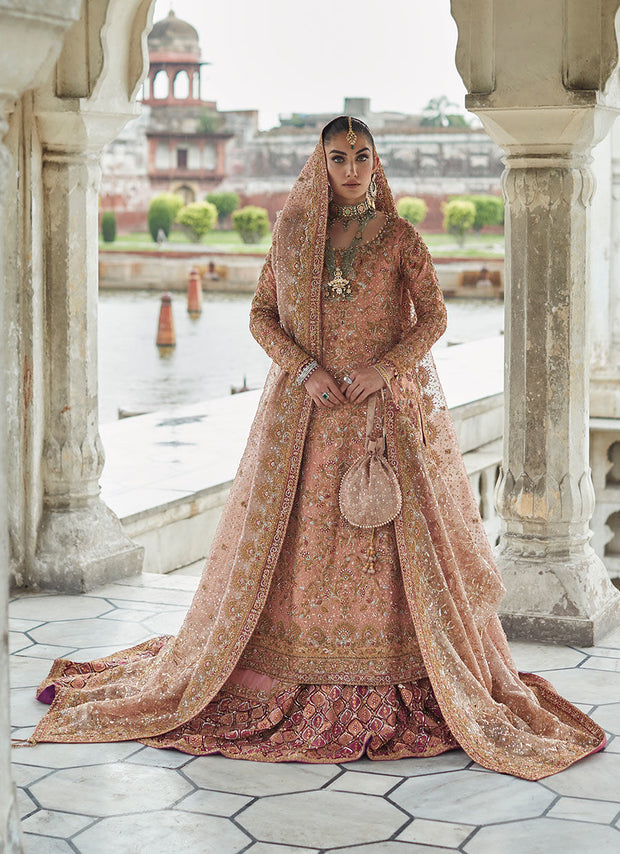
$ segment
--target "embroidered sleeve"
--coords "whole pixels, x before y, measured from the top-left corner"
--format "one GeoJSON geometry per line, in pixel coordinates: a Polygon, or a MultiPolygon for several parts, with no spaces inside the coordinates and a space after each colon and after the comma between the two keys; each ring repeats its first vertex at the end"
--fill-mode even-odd
{"type": "Polygon", "coordinates": [[[446,326],[446,309],[442,294],[428,248],[414,228],[408,225],[399,242],[399,255],[400,273],[403,284],[403,298],[406,302],[404,313],[408,311],[413,320],[404,328],[401,340],[381,359],[379,364],[394,375],[390,386],[396,405],[401,405],[406,398],[417,397],[416,367],[439,337],[444,333],[446,326]]]}
{"type": "Polygon", "coordinates": [[[277,306],[276,283],[271,261],[271,250],[270,250],[260,276],[250,310],[250,330],[253,336],[273,361],[295,378],[304,367],[312,358],[285,332],[281,325],[277,306]]]}

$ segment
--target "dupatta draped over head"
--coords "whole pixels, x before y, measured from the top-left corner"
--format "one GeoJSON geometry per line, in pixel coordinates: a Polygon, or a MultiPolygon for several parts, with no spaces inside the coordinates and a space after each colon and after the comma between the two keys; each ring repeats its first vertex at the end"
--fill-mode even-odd
{"type": "MultiPolygon", "coordinates": [[[[34,741],[84,742],[146,739],[172,730],[196,716],[219,691],[235,667],[255,627],[265,603],[294,500],[313,401],[294,378],[310,357],[321,361],[321,293],[328,208],[328,180],[323,146],[320,141],[298,178],[277,221],[273,241],[252,306],[252,332],[274,359],[239,468],[196,594],[177,638],[157,638],[123,653],[83,665],[58,660],[39,691],[43,692],[56,682],[54,704],[34,731],[34,741]]],[[[593,721],[561,697],[542,677],[517,672],[496,613],[503,588],[468,480],[432,360],[422,333],[416,337],[415,305],[403,299],[402,328],[408,342],[396,346],[388,356],[396,375],[385,413],[388,455],[401,483],[404,507],[394,523],[404,588],[427,672],[446,723],[463,749],[483,767],[537,780],[559,771],[604,745],[605,734],[593,721]]],[[[377,208],[396,217],[392,195],[380,165],[376,170],[377,208]]],[[[429,286],[439,292],[429,258],[420,261],[429,286]]]]}

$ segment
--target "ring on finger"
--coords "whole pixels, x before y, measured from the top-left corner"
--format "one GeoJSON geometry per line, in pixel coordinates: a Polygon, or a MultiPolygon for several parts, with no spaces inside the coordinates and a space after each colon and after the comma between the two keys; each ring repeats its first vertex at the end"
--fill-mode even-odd
{"type": "Polygon", "coordinates": [[[322,394],[322,398],[325,400],[329,400],[330,396],[329,392],[327,391],[326,391],[322,394]]]}
{"type": "Polygon", "coordinates": [[[350,385],[351,383],[352,385],[353,381],[349,375],[344,375],[343,379],[345,380],[343,381],[350,385]]]}

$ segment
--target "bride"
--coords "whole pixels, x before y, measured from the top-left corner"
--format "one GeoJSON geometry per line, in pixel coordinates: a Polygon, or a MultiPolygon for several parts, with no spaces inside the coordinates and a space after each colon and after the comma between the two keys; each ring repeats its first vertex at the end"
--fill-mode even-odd
{"type": "Polygon", "coordinates": [[[85,664],[58,659],[37,695],[52,706],[34,731],[32,741],[87,742],[136,739],[154,747],[264,761],[342,762],[366,755],[373,759],[432,756],[460,746],[483,767],[529,779],[543,778],[604,747],[605,734],[590,718],[559,696],[543,677],[517,672],[496,612],[504,590],[469,485],[429,348],[445,330],[445,306],[428,250],[414,228],[398,216],[369,128],[356,118],[341,116],[328,123],[280,213],[251,309],[250,330],[273,361],[246,448],[197,591],[177,638],[161,637],[109,657],[85,664]],[[400,509],[369,527],[357,527],[341,513],[339,497],[343,475],[364,452],[368,429],[385,452],[400,486],[400,509]]]}

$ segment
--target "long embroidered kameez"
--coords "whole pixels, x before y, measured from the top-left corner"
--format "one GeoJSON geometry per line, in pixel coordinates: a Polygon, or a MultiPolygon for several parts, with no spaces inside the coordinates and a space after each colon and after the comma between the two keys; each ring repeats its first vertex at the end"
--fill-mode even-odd
{"type": "Polygon", "coordinates": [[[429,255],[416,230],[398,217],[381,168],[377,170],[378,206],[388,217],[382,232],[356,252],[351,298],[329,297],[323,293],[327,192],[325,161],[320,143],[298,180],[279,219],[252,307],[251,330],[274,362],[233,488],[192,606],[177,638],[160,638],[98,662],[80,664],[59,660],[40,689],[40,698],[54,703],[33,734],[36,741],[105,741],[135,738],[153,746],[271,761],[345,762],[365,754],[377,759],[432,755],[460,746],[485,767],[534,780],[552,774],[604,746],[604,733],[592,720],[560,697],[543,678],[517,672],[495,611],[504,591],[467,479],[429,351],[445,327],[445,308],[429,255]],[[379,362],[391,368],[396,377],[377,414],[387,433],[388,457],[399,475],[404,505],[396,521],[375,532],[377,559],[374,575],[363,569],[371,532],[350,526],[340,515],[337,497],[342,475],[363,449],[367,405],[319,410],[294,378],[311,357],[339,378],[354,368],[379,362]]]}

